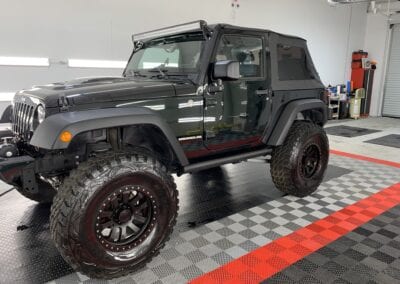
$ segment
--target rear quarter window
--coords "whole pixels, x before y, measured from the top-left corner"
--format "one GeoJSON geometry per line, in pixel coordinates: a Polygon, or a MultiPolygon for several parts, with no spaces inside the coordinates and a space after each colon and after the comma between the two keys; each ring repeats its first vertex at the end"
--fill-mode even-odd
{"type": "Polygon", "coordinates": [[[307,58],[306,52],[304,48],[300,47],[280,44],[279,43],[277,47],[278,67],[278,73],[280,81],[305,80],[315,79],[308,67],[307,58]]]}

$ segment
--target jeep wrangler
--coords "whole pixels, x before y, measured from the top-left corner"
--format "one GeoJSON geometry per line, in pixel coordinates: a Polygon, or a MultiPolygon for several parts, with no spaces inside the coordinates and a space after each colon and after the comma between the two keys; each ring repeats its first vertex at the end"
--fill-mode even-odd
{"type": "Polygon", "coordinates": [[[8,133],[2,133],[0,151],[0,178],[28,198],[41,203],[51,203],[50,229],[52,237],[63,258],[76,270],[95,278],[114,278],[130,273],[151,260],[162,248],[172,232],[178,212],[178,193],[172,174],[180,175],[262,156],[270,163],[270,173],[277,188],[285,193],[303,197],[315,191],[323,179],[329,156],[328,140],[322,126],[327,122],[327,107],[323,101],[324,87],[314,67],[305,40],[265,30],[239,27],[224,24],[208,25],[203,20],[133,35],[133,52],[121,77],[86,78],[35,87],[17,92],[12,103],[12,130],[8,133]]]}

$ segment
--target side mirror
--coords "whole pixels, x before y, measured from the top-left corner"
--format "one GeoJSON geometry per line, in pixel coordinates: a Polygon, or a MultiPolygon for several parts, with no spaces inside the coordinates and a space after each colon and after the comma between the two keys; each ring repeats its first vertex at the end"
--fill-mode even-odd
{"type": "Polygon", "coordinates": [[[214,79],[231,80],[237,80],[241,77],[240,74],[240,65],[238,61],[233,61],[227,60],[225,61],[219,61],[215,62],[214,66],[213,75],[214,79]]]}

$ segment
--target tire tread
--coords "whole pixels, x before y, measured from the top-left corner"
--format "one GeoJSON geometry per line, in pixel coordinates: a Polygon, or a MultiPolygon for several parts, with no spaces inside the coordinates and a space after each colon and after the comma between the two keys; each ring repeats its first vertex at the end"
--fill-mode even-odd
{"type": "Polygon", "coordinates": [[[58,193],[55,198],[51,209],[50,222],[50,229],[54,242],[64,258],[74,269],[83,273],[93,278],[109,279],[126,275],[133,271],[142,267],[159,253],[159,250],[163,247],[170,237],[171,233],[176,222],[177,212],[179,208],[178,192],[173,178],[157,160],[137,152],[133,153],[121,153],[109,152],[100,156],[91,159],[81,164],[75,169],[69,175],[61,186],[58,193]],[[100,173],[116,165],[120,165],[124,163],[130,163],[142,171],[148,170],[159,177],[166,184],[176,209],[173,213],[166,237],[159,247],[151,251],[145,260],[138,265],[125,267],[109,268],[98,268],[95,264],[88,262],[84,254],[80,248],[78,228],[80,219],[83,213],[83,209],[93,190],[94,189],[84,187],[88,182],[96,179],[96,172],[100,173]]]}
{"type": "Polygon", "coordinates": [[[311,188],[309,193],[297,187],[296,183],[292,180],[290,162],[294,151],[299,151],[300,143],[307,137],[316,132],[320,134],[329,146],[328,139],[325,132],[322,127],[311,122],[305,121],[295,121],[290,130],[285,140],[284,144],[275,148],[272,154],[270,170],[273,182],[278,189],[284,193],[300,197],[304,197],[317,188],[311,188]]]}

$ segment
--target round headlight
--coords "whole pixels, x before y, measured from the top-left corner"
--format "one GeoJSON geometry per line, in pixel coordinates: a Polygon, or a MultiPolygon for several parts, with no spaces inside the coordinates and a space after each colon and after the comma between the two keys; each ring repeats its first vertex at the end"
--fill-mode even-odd
{"type": "Polygon", "coordinates": [[[43,122],[45,118],[45,108],[41,105],[40,104],[37,108],[37,117],[39,124],[43,122]]]}

